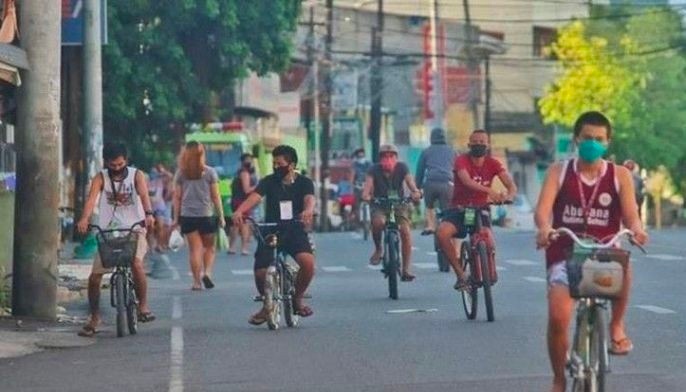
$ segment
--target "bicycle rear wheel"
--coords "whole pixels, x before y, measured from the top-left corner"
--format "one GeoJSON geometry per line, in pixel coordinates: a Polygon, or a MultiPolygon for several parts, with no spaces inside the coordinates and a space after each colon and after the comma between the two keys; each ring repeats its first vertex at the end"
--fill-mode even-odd
{"type": "Polygon", "coordinates": [[[590,345],[591,349],[590,356],[590,368],[594,376],[593,385],[590,391],[604,392],[606,381],[605,377],[608,370],[608,359],[606,328],[606,316],[604,310],[600,305],[595,305],[593,313],[593,328],[590,345]]]}
{"type": "Polygon", "coordinates": [[[588,360],[590,346],[589,311],[585,309],[578,310],[576,328],[574,334],[573,343],[569,361],[567,365],[572,381],[572,392],[591,392],[591,386],[589,381],[588,360]]]}
{"type": "Polygon", "coordinates": [[[484,242],[479,242],[477,245],[477,253],[481,269],[481,281],[484,294],[484,300],[487,316],[487,321],[492,322],[494,321],[494,307],[493,303],[492,292],[488,254],[488,250],[484,242]]]}
{"type": "Polygon", "coordinates": [[[278,270],[274,272],[268,272],[266,284],[269,288],[265,292],[265,305],[269,311],[269,316],[267,320],[268,328],[271,330],[275,330],[279,328],[280,324],[280,316],[282,295],[281,290],[280,277],[280,273],[278,270]]]}
{"type": "Polygon", "coordinates": [[[128,280],[127,291],[128,291],[126,312],[127,314],[127,320],[128,330],[131,335],[137,334],[138,320],[138,303],[132,280],[128,280]]]}
{"type": "Polygon", "coordinates": [[[295,314],[295,309],[293,303],[294,294],[295,294],[293,277],[291,273],[287,271],[284,272],[283,287],[284,299],[283,304],[285,321],[287,326],[292,328],[297,327],[299,320],[299,316],[295,314]]]}
{"type": "Polygon", "coordinates": [[[399,264],[400,263],[399,256],[399,240],[398,233],[394,231],[389,231],[387,235],[386,251],[384,256],[386,260],[385,268],[388,280],[389,297],[394,300],[398,300],[398,286],[399,264]]]}
{"type": "MultiPolygon", "coordinates": [[[[468,320],[472,320],[476,318],[478,306],[478,290],[474,285],[470,285],[470,289],[467,291],[461,291],[462,302],[465,313],[468,320]]],[[[461,267],[465,273],[465,276],[473,276],[474,273],[473,262],[470,252],[470,246],[467,241],[463,241],[461,245],[460,254],[460,259],[461,267]]]]}
{"type": "Polygon", "coordinates": [[[126,329],[126,313],[125,290],[125,277],[119,272],[115,272],[112,279],[113,281],[113,287],[115,296],[114,299],[116,311],[116,331],[117,337],[123,337],[126,329]]]}

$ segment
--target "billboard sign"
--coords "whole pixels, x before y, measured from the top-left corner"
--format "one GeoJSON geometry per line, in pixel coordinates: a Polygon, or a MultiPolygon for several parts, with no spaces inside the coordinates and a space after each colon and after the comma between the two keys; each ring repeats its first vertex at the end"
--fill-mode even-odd
{"type": "MultiPolygon", "coordinates": [[[[61,23],[62,45],[69,46],[76,46],[83,45],[83,29],[84,19],[83,6],[84,0],[61,0],[61,23]]],[[[107,44],[107,4],[106,0],[100,0],[101,14],[101,40],[102,44],[107,44]]]]}

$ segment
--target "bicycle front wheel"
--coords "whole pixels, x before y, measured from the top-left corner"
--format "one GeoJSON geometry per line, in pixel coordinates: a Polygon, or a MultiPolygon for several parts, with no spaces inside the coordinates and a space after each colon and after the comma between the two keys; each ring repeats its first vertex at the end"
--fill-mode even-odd
{"type": "Polygon", "coordinates": [[[131,335],[137,334],[138,320],[138,303],[132,280],[128,280],[127,290],[128,294],[127,299],[127,304],[126,308],[127,312],[127,322],[128,330],[131,335]]]}
{"type": "Polygon", "coordinates": [[[590,356],[590,369],[592,373],[592,385],[590,391],[597,392],[604,392],[606,381],[605,377],[608,370],[608,359],[606,325],[606,314],[601,306],[595,305],[593,313],[593,329],[590,344],[591,349],[590,356]]]}
{"type": "Polygon", "coordinates": [[[270,287],[265,293],[265,305],[269,311],[269,316],[267,322],[269,329],[274,330],[278,329],[280,325],[280,316],[282,296],[281,287],[280,283],[281,279],[280,272],[277,270],[276,272],[268,273],[266,284],[270,287]]]}
{"type": "MultiPolygon", "coordinates": [[[[476,318],[478,301],[478,293],[477,288],[471,284],[469,290],[465,291],[461,291],[462,302],[465,313],[468,320],[472,320],[476,318]]],[[[470,246],[467,241],[463,241],[461,245],[460,254],[460,259],[461,267],[465,273],[465,276],[473,276],[474,273],[473,262],[470,250],[470,246]]]]}
{"type": "Polygon", "coordinates": [[[394,231],[390,231],[387,235],[386,251],[385,253],[386,263],[385,267],[388,280],[389,297],[394,300],[398,300],[398,279],[400,259],[399,250],[400,245],[399,240],[398,233],[394,231]]]}
{"type": "Polygon", "coordinates": [[[116,311],[116,331],[117,337],[123,337],[126,329],[126,313],[125,290],[125,277],[120,272],[115,272],[113,279],[114,292],[115,296],[114,299],[116,311]]]}
{"type": "Polygon", "coordinates": [[[295,309],[293,304],[293,300],[295,292],[294,287],[294,278],[290,272],[285,271],[284,275],[282,290],[284,294],[284,299],[283,304],[285,321],[287,326],[292,328],[297,326],[299,321],[299,317],[295,313],[295,309]]]}
{"type": "Polygon", "coordinates": [[[495,319],[494,314],[494,307],[493,303],[491,281],[490,276],[490,271],[487,245],[483,242],[479,242],[477,245],[477,252],[481,269],[481,280],[484,293],[484,300],[487,316],[487,320],[492,323],[495,319]]]}

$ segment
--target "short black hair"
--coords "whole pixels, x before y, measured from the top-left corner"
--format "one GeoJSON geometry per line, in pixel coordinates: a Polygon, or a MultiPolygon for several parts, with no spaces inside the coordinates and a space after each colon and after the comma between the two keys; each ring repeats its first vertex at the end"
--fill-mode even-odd
{"type": "Polygon", "coordinates": [[[365,154],[365,152],[364,148],[357,148],[357,149],[353,151],[353,156],[357,156],[360,153],[365,154]]]}
{"type": "Polygon", "coordinates": [[[579,116],[574,125],[574,137],[578,137],[583,127],[586,125],[602,126],[606,128],[607,134],[608,139],[611,139],[612,133],[612,126],[610,121],[605,115],[598,111],[587,111],[579,116]]]}
{"type": "Polygon", "coordinates": [[[111,143],[106,143],[103,147],[103,158],[105,162],[113,160],[119,157],[123,157],[124,159],[128,158],[127,150],[125,145],[121,143],[113,143],[109,142],[111,143]]]}
{"type": "Polygon", "coordinates": [[[247,158],[253,158],[253,155],[249,153],[244,153],[240,156],[240,160],[241,162],[243,161],[247,158]]]}
{"type": "Polygon", "coordinates": [[[297,166],[298,158],[296,150],[292,147],[287,145],[279,145],[273,149],[272,153],[272,157],[275,158],[278,156],[283,156],[286,161],[290,164],[291,163],[297,166]]]}

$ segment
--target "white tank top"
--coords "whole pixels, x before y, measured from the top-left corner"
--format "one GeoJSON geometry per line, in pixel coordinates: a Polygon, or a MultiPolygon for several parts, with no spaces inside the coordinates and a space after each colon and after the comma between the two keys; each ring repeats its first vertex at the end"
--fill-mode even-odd
{"type": "MultiPolygon", "coordinates": [[[[134,223],[139,222],[145,219],[145,215],[143,207],[135,186],[135,177],[137,170],[131,167],[127,167],[128,175],[121,181],[111,181],[107,170],[101,171],[104,181],[103,191],[100,198],[99,207],[99,226],[104,229],[125,229],[131,227],[134,223]],[[116,198],[112,188],[113,184],[116,189],[116,198]]],[[[138,231],[143,228],[137,228],[138,231]]]]}

